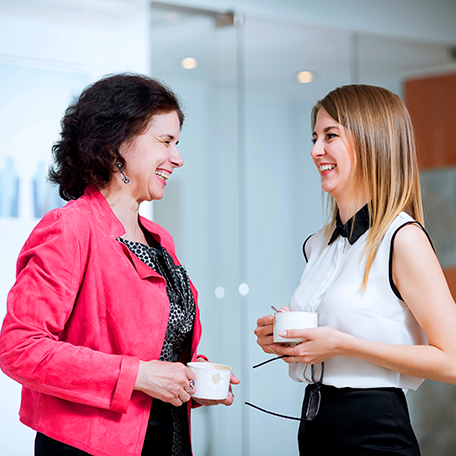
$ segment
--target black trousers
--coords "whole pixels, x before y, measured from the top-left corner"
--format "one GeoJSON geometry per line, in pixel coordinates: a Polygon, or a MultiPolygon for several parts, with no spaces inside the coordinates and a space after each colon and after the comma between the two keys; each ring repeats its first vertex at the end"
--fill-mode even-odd
{"type": "MultiPolygon", "coordinates": [[[[171,405],[163,402],[157,399],[154,399],[149,419],[148,428],[141,456],[172,456],[173,430],[173,421],[171,413],[171,405]]],[[[81,450],[51,438],[41,433],[37,433],[35,441],[35,456],[90,456],[89,454],[81,450]]],[[[191,455],[190,444],[190,440],[187,436],[186,445],[183,455],[191,455]]],[[[186,407],[185,403],[182,407],[186,407]]],[[[184,432],[187,432],[187,428],[184,432]]]]}
{"type": "MultiPolygon", "coordinates": [[[[319,413],[313,421],[301,421],[298,434],[299,451],[301,456],[319,456],[333,454],[339,456],[384,456],[389,455],[420,456],[419,446],[411,425],[406,401],[403,391],[398,388],[374,388],[370,389],[338,388],[322,384],[321,389],[321,400],[319,413]]],[[[303,405],[303,414],[306,409],[310,392],[315,389],[315,385],[308,385],[306,389],[303,405]]]]}
{"type": "Polygon", "coordinates": [[[89,454],[83,451],[61,442],[53,439],[43,434],[38,432],[36,436],[35,443],[35,456],[90,456],[89,454]]]}

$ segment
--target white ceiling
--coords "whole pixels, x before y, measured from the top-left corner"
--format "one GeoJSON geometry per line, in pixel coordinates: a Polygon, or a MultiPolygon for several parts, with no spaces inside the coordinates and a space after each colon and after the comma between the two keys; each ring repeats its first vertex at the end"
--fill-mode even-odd
{"type": "Polygon", "coordinates": [[[436,71],[456,70],[456,63],[449,53],[449,45],[422,42],[366,33],[354,34],[346,30],[309,26],[264,18],[246,17],[242,32],[233,26],[219,28],[215,27],[213,18],[198,14],[183,14],[152,8],[151,22],[152,58],[154,69],[159,77],[184,77],[189,80],[210,82],[222,88],[233,88],[236,80],[236,49],[242,39],[245,62],[246,88],[249,93],[261,95],[267,93],[269,97],[306,100],[313,102],[335,86],[352,82],[357,82],[382,85],[400,93],[403,79],[413,75],[436,71]],[[296,74],[303,69],[315,72],[315,82],[306,85],[296,82],[296,74]],[[179,65],[180,58],[191,56],[198,58],[200,65],[194,70],[183,70],[179,65]]]}

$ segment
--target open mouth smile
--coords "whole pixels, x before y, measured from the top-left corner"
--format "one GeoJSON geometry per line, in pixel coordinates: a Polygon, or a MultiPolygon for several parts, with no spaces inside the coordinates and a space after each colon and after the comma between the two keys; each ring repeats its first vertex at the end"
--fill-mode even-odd
{"type": "Polygon", "coordinates": [[[334,164],[327,164],[323,165],[320,165],[319,168],[320,172],[322,173],[326,171],[328,171],[334,169],[336,165],[334,164]]]}
{"type": "Polygon", "coordinates": [[[161,171],[156,171],[155,173],[158,177],[162,178],[165,182],[169,179],[170,175],[170,174],[165,171],[163,171],[159,170],[161,171]]]}

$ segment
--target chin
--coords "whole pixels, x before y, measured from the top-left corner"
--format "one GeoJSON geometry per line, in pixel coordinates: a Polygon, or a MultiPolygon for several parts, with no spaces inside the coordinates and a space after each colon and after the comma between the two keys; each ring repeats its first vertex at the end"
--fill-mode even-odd
{"type": "Polygon", "coordinates": [[[150,195],[148,200],[151,201],[156,201],[160,200],[164,198],[164,194],[161,194],[157,195],[150,195]]]}
{"type": "Polygon", "coordinates": [[[334,188],[323,185],[321,186],[321,190],[328,194],[332,195],[334,191],[334,188]]]}
{"type": "Polygon", "coordinates": [[[145,200],[150,201],[159,200],[163,199],[163,198],[165,195],[164,191],[163,191],[159,189],[148,189],[147,194],[145,200]]]}

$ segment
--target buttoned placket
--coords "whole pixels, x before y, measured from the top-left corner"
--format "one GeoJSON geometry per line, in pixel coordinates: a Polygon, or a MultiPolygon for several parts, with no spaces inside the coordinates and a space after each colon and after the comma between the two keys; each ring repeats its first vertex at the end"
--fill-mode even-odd
{"type": "Polygon", "coordinates": [[[319,306],[322,300],[323,295],[327,289],[331,284],[334,277],[339,267],[344,254],[349,243],[348,239],[341,236],[339,236],[333,244],[329,248],[335,249],[334,255],[327,273],[317,289],[310,299],[310,303],[311,311],[317,312],[319,306]]]}
{"type": "MultiPolygon", "coordinates": [[[[338,270],[340,264],[347,247],[349,243],[348,239],[340,236],[329,247],[335,250],[333,259],[327,273],[317,289],[310,299],[311,307],[311,311],[317,312],[323,296],[328,287],[330,286],[335,275],[338,270]]],[[[307,363],[302,373],[305,380],[309,383],[313,383],[312,379],[308,378],[306,374],[309,366],[307,363]]],[[[316,373],[317,377],[321,375],[321,365],[320,363],[316,373]]]]}

